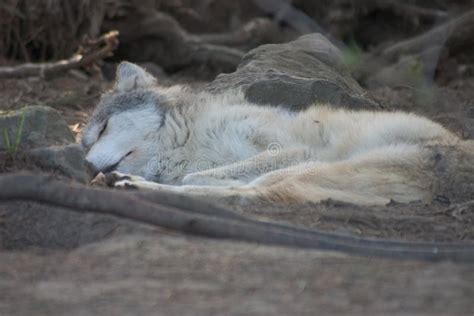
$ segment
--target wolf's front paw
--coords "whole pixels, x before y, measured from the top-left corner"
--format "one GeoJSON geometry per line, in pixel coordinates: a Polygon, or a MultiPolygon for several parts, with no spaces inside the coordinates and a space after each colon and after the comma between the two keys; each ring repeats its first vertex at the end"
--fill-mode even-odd
{"type": "Polygon", "coordinates": [[[114,187],[131,189],[135,189],[139,188],[139,183],[147,181],[142,177],[134,175],[126,174],[115,171],[114,171],[105,175],[105,180],[106,184],[110,187],[114,187]]]}
{"type": "Polygon", "coordinates": [[[158,190],[162,190],[164,185],[150,181],[148,181],[144,178],[140,176],[125,174],[118,172],[114,171],[106,175],[106,182],[108,186],[112,187],[130,189],[139,189],[158,190]]]}

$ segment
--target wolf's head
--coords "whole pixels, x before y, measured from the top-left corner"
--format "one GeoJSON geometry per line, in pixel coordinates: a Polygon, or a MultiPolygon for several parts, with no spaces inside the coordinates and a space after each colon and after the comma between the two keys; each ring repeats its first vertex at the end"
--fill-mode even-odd
{"type": "Polygon", "coordinates": [[[106,172],[114,170],[126,173],[144,174],[143,169],[153,156],[154,135],[162,127],[166,100],[156,89],[156,79],[139,66],[124,61],[118,67],[115,85],[112,90],[103,94],[99,103],[92,115],[88,124],[82,133],[82,144],[88,152],[86,158],[96,171],[106,172]]]}

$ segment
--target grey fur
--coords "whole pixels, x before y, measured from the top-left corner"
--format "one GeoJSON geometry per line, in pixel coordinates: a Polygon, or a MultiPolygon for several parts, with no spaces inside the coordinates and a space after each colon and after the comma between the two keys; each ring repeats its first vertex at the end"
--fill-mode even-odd
{"type": "Polygon", "coordinates": [[[443,146],[472,162],[473,143],[464,142],[438,124],[420,116],[403,112],[347,111],[318,104],[297,114],[272,107],[258,106],[245,100],[239,92],[231,91],[218,95],[195,93],[178,88],[163,89],[156,86],[154,79],[142,69],[130,63],[124,63],[119,66],[117,81],[113,90],[105,94],[84,132],[84,143],[89,149],[86,159],[100,171],[114,171],[131,175],[128,180],[118,181],[117,186],[131,186],[202,196],[211,195],[222,198],[238,197],[241,201],[266,200],[282,203],[309,201],[318,202],[328,198],[360,204],[384,204],[392,200],[403,202],[422,200],[429,202],[439,190],[438,180],[442,177],[435,173],[432,160],[435,147],[443,146]],[[105,133],[101,133],[107,119],[109,123],[105,133]]]}
{"type": "MultiPolygon", "coordinates": [[[[118,92],[114,90],[106,92],[102,95],[99,103],[92,114],[88,124],[83,133],[87,134],[89,127],[96,124],[105,124],[112,115],[118,113],[135,109],[146,104],[155,104],[157,108],[157,113],[168,108],[166,98],[149,89],[141,89],[128,92],[118,92]]],[[[84,136],[81,140],[84,147],[88,149],[91,147],[92,143],[87,142],[89,141],[84,136]]]]}

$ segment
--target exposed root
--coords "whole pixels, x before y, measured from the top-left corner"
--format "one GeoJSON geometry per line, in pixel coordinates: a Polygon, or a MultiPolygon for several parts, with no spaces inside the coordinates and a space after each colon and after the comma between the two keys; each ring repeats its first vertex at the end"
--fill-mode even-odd
{"type": "Polygon", "coordinates": [[[121,35],[121,41],[128,43],[127,48],[130,52],[138,50],[147,51],[142,54],[149,56],[149,59],[157,63],[162,67],[166,69],[180,69],[187,66],[194,65],[209,65],[217,69],[225,71],[231,71],[235,69],[239,63],[244,53],[238,49],[206,42],[196,35],[191,34],[184,29],[171,15],[154,10],[146,12],[140,11],[130,11],[125,20],[117,22],[109,22],[104,26],[109,29],[117,29],[121,35]]]}
{"type": "Polygon", "coordinates": [[[373,0],[373,6],[377,8],[386,10],[390,11],[399,16],[406,19],[418,20],[419,19],[424,19],[432,21],[439,21],[448,18],[448,13],[440,10],[422,7],[412,4],[403,3],[403,2],[395,0],[373,0]]]}
{"type": "Polygon", "coordinates": [[[198,36],[200,40],[208,44],[229,46],[234,47],[255,47],[265,43],[272,42],[275,38],[280,37],[281,39],[281,31],[276,22],[266,18],[256,18],[251,20],[235,31],[222,33],[208,34],[201,34],[198,36]]]}
{"type": "Polygon", "coordinates": [[[345,252],[365,256],[376,256],[403,259],[469,261],[474,261],[474,245],[467,243],[422,243],[375,240],[340,235],[250,219],[190,197],[160,192],[124,192],[113,190],[95,189],[87,186],[58,181],[47,176],[19,174],[0,175],[0,201],[25,200],[37,202],[81,212],[90,212],[108,214],[166,228],[209,237],[231,239],[268,244],[313,249],[322,249],[345,252]]]}
{"type": "Polygon", "coordinates": [[[470,11],[457,18],[448,21],[423,34],[398,43],[385,49],[381,52],[381,56],[387,60],[392,61],[397,60],[400,56],[407,55],[414,55],[419,54],[435,46],[444,46],[453,55],[461,51],[466,50],[470,51],[474,45],[474,36],[471,35],[474,33],[474,11],[470,11]]]}

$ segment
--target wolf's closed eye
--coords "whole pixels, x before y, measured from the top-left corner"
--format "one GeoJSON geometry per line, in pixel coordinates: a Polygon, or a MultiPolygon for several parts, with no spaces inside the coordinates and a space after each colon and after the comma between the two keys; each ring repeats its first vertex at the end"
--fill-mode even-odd
{"type": "Polygon", "coordinates": [[[99,133],[98,138],[100,138],[105,131],[107,127],[108,123],[108,121],[106,121],[103,126],[100,132],[99,133]]]}

